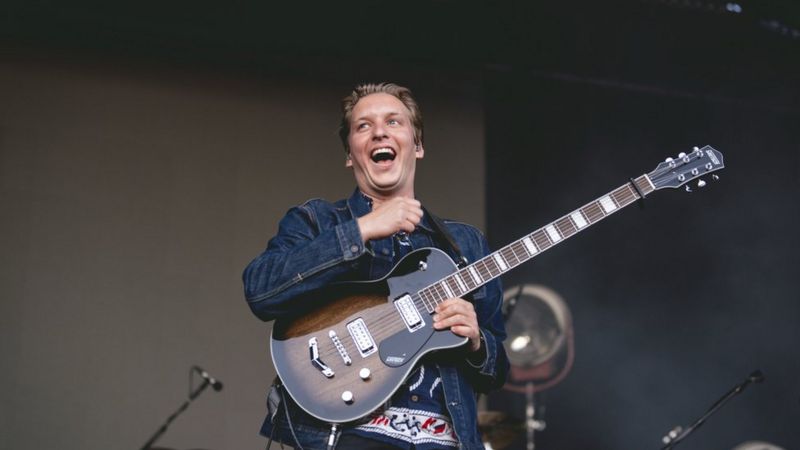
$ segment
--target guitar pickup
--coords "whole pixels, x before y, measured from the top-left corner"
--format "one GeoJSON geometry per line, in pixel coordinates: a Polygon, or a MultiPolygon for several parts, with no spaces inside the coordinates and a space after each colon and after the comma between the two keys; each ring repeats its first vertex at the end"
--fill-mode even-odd
{"type": "Polygon", "coordinates": [[[318,342],[316,338],[312,338],[308,341],[311,362],[317,369],[321,371],[324,376],[328,378],[332,378],[336,373],[326,365],[323,362],[319,357],[318,342]]]}
{"type": "Polygon", "coordinates": [[[410,295],[406,294],[397,299],[394,303],[410,333],[419,329],[425,325],[425,323],[410,295]]]}
{"type": "Polygon", "coordinates": [[[359,318],[347,324],[347,328],[362,358],[364,358],[377,351],[377,347],[366,324],[362,318],[359,318]]]}

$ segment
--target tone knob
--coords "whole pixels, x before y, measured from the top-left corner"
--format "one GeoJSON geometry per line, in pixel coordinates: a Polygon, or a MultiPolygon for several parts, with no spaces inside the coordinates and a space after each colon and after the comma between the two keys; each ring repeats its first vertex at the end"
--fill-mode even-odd
{"type": "Polygon", "coordinates": [[[370,369],[366,368],[362,368],[359,372],[359,375],[361,379],[366,381],[367,380],[370,378],[371,374],[371,373],[370,369]]]}
{"type": "Polygon", "coordinates": [[[345,391],[341,394],[341,398],[345,403],[349,404],[353,402],[353,395],[351,391],[345,391]]]}

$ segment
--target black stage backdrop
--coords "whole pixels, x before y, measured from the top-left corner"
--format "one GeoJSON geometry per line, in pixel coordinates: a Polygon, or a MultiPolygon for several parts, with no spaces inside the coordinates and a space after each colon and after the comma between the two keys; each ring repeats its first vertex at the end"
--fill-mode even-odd
{"type": "MultiPolygon", "coordinates": [[[[536,435],[536,449],[660,449],[662,436],[675,425],[691,423],[719,397],[758,367],[767,377],[763,384],[749,387],[680,446],[686,449],[729,449],[746,440],[766,440],[787,448],[797,448],[800,399],[798,260],[798,161],[800,113],[790,107],[773,107],[769,101],[734,101],[722,95],[694,95],[685,91],[615,83],[511,68],[488,71],[486,94],[489,239],[496,249],[649,171],[666,158],[708,143],[723,153],[727,167],[719,173],[721,179],[691,193],[680,190],[659,190],[648,196],[643,210],[633,205],[550,250],[504,277],[505,286],[535,282],[553,288],[567,301],[574,319],[576,359],[569,377],[537,398],[548,428],[536,435]]],[[[507,394],[490,398],[490,409],[506,409],[522,417],[523,399],[507,394]]],[[[525,448],[522,435],[513,448],[525,448]]]]}

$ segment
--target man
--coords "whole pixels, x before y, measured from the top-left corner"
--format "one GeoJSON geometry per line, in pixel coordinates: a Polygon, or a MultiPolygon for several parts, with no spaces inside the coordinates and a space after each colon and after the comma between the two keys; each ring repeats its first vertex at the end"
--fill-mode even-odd
{"type": "MultiPolygon", "coordinates": [[[[424,210],[414,189],[416,162],[424,157],[422,116],[410,90],[390,83],[360,85],[344,100],[340,135],[346,151],[346,167],[353,169],[357,187],[351,198],[333,203],[315,199],[291,209],[281,221],[278,234],[270,240],[266,250],[248,265],[243,276],[248,305],[265,322],[301,312],[309,306],[296,299],[330,284],[350,280],[376,280],[386,275],[405,254],[417,248],[438,247],[455,259],[462,256],[471,263],[488,254],[487,242],[477,229],[463,223],[438,221],[424,210]]],[[[494,279],[465,298],[448,298],[437,305],[431,319],[435,330],[448,330],[469,340],[462,348],[433,352],[423,357],[386,405],[363,419],[334,428],[304,412],[279,386],[271,391],[270,409],[261,433],[304,450],[329,448],[331,442],[339,448],[483,448],[477,429],[476,393],[498,388],[504,383],[509,365],[502,344],[505,334],[501,312],[502,296],[499,282],[494,279]]]]}

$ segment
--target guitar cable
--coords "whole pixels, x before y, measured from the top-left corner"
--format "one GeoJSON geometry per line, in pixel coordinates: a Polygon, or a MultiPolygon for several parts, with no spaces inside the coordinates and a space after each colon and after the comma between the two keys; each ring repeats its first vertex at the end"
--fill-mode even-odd
{"type": "Polygon", "coordinates": [[[282,385],[277,386],[281,396],[281,401],[284,406],[284,410],[287,421],[287,424],[294,441],[296,445],[297,443],[296,450],[303,450],[303,448],[300,444],[293,428],[292,424],[285,397],[282,387],[282,385]]]}
{"type": "MultiPolygon", "coordinates": [[[[293,428],[282,386],[276,379],[276,383],[274,386],[278,391],[281,398],[281,402],[278,408],[283,408],[285,415],[287,424],[295,444],[294,448],[297,450],[304,450],[300,444],[293,428]]],[[[275,415],[273,415],[273,425],[271,430],[266,448],[266,450],[270,450],[273,438],[276,427],[275,420],[274,422],[275,415]]],[[[279,442],[281,449],[284,449],[283,442],[279,442]]]]}

